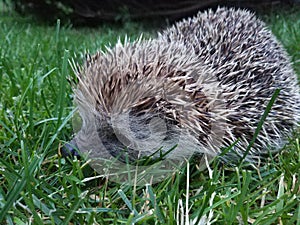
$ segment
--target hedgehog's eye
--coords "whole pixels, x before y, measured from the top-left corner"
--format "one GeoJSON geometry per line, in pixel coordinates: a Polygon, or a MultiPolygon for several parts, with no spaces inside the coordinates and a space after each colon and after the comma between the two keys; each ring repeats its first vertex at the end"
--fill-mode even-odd
{"type": "Polygon", "coordinates": [[[133,133],[136,138],[141,139],[149,138],[149,137],[151,134],[149,127],[151,120],[150,118],[146,118],[144,117],[146,116],[142,115],[137,116],[132,114],[129,117],[129,123],[130,129],[133,133]]]}

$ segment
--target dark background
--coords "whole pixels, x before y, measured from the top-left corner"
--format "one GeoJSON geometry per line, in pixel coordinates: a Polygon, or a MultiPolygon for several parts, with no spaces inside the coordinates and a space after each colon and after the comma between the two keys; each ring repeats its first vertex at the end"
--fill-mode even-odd
{"type": "Polygon", "coordinates": [[[10,2],[14,9],[19,13],[25,15],[32,15],[39,18],[41,21],[48,22],[56,21],[58,18],[69,22],[75,25],[97,25],[103,22],[121,22],[125,20],[142,20],[165,19],[172,21],[195,14],[198,11],[209,7],[214,9],[218,6],[231,6],[250,9],[255,11],[268,9],[276,7],[299,5],[300,0],[231,0],[227,1],[221,0],[60,0],[16,0],[12,1],[6,0],[2,0],[4,4],[10,2]]]}

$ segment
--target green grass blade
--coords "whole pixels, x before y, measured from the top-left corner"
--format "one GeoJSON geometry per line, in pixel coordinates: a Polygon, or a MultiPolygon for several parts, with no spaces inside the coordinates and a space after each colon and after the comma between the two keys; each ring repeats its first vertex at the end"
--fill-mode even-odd
{"type": "MultiPolygon", "coordinates": [[[[15,201],[19,198],[20,193],[24,188],[29,180],[28,181],[28,176],[27,178],[24,170],[21,174],[21,179],[17,181],[16,182],[13,188],[9,191],[7,195],[5,204],[3,208],[1,209],[0,210],[0,221],[2,221],[6,215],[6,214],[10,209],[13,205],[15,201]]],[[[28,174],[29,174],[33,175],[37,168],[39,168],[39,167],[43,160],[43,158],[44,157],[35,155],[31,161],[29,162],[28,163],[28,174]]]]}
{"type": "Polygon", "coordinates": [[[66,78],[68,74],[68,65],[69,51],[67,50],[65,50],[63,59],[61,75],[59,81],[59,89],[57,102],[56,107],[56,114],[58,119],[57,122],[57,129],[61,123],[61,119],[65,108],[66,84],[67,82],[66,78]]]}
{"type": "Polygon", "coordinates": [[[146,187],[147,193],[148,191],[150,201],[153,208],[154,208],[154,212],[156,215],[159,221],[163,224],[165,224],[165,220],[162,213],[160,208],[157,203],[156,197],[150,184],[147,184],[146,187]]]}
{"type": "Polygon", "coordinates": [[[70,212],[65,215],[67,215],[65,219],[63,221],[62,225],[68,225],[71,220],[73,216],[77,211],[80,205],[84,200],[88,192],[89,191],[84,191],[86,192],[81,193],[78,199],[77,198],[75,203],[74,203],[69,211],[70,212]]]}
{"type": "Polygon", "coordinates": [[[133,207],[130,201],[126,196],[122,189],[120,189],[119,188],[118,193],[124,202],[127,206],[134,214],[134,216],[137,216],[138,214],[137,210],[133,207]]]}
{"type": "Polygon", "coordinates": [[[239,166],[240,167],[243,161],[247,156],[249,154],[250,150],[254,143],[258,135],[262,128],[263,124],[267,117],[269,113],[270,112],[273,105],[280,92],[280,89],[276,89],[269,102],[259,122],[255,131],[252,139],[247,147],[247,148],[243,156],[240,161],[239,166]]]}

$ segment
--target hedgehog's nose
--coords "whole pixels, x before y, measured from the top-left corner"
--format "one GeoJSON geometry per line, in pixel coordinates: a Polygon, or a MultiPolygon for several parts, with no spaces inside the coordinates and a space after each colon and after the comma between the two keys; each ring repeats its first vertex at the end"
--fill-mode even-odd
{"type": "Polygon", "coordinates": [[[77,145],[74,139],[72,140],[68,143],[65,144],[61,149],[61,153],[63,157],[75,157],[80,158],[79,150],[78,149],[77,145]]]}

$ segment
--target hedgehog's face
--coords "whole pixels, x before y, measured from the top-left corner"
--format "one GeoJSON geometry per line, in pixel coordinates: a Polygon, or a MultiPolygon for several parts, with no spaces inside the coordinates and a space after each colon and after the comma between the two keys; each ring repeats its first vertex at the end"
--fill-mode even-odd
{"type": "MultiPolygon", "coordinates": [[[[175,132],[167,121],[155,114],[149,114],[138,115],[133,112],[131,112],[118,115],[113,115],[107,120],[100,122],[97,132],[102,146],[102,151],[108,151],[112,156],[121,158],[123,160],[127,153],[130,159],[137,159],[141,157],[151,155],[161,147],[163,142],[170,138],[170,133],[175,132]]],[[[171,141],[176,144],[175,140],[171,141]]]]}
{"type": "Polygon", "coordinates": [[[92,157],[101,157],[106,158],[115,157],[125,162],[127,156],[130,161],[138,158],[154,154],[162,148],[163,153],[167,151],[179,142],[180,128],[178,123],[175,119],[176,114],[171,105],[162,99],[157,99],[154,97],[148,97],[137,101],[129,107],[123,109],[122,112],[115,113],[97,112],[98,113],[87,112],[81,108],[86,106],[80,106],[79,109],[82,119],[82,127],[73,140],[72,144],[76,144],[80,152],[95,155],[92,157]]]}

